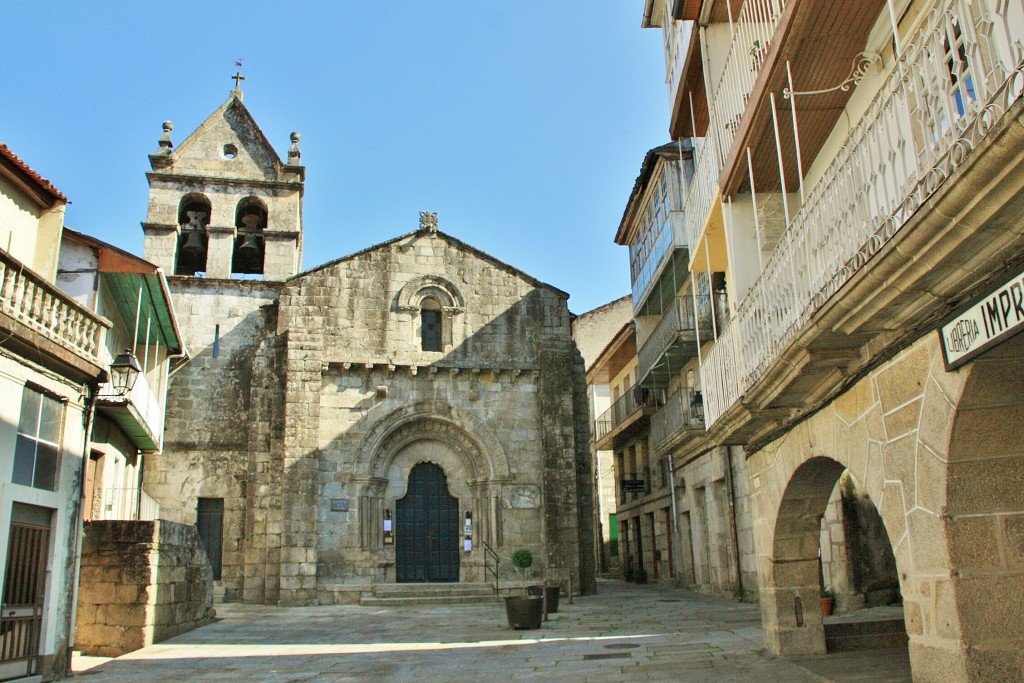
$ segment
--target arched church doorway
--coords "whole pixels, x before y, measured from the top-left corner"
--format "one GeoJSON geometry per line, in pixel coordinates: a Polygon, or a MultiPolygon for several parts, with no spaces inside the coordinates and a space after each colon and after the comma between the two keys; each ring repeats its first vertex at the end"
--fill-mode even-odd
{"type": "Polygon", "coordinates": [[[396,582],[459,582],[459,501],[449,494],[447,479],[443,470],[435,464],[422,462],[411,469],[405,496],[397,501],[395,526],[396,582]]]}
{"type": "Polygon", "coordinates": [[[897,565],[886,526],[873,501],[842,463],[819,455],[798,466],[783,494],[774,529],[770,592],[779,627],[773,633],[766,624],[766,638],[775,640],[771,649],[783,655],[799,655],[851,650],[906,647],[907,639],[897,565]],[[818,600],[826,594],[836,599],[840,614],[826,619],[818,600]]]}

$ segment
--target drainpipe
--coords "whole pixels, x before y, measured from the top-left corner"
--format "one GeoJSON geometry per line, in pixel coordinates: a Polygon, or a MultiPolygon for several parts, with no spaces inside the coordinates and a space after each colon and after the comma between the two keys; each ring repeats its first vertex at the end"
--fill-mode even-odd
{"type": "Polygon", "coordinates": [[[738,538],[738,533],[736,517],[736,496],[734,484],[734,477],[731,451],[731,447],[725,446],[727,465],[726,470],[727,484],[729,488],[730,522],[732,532],[735,551],[735,566],[737,573],[737,595],[738,599],[742,599],[745,591],[743,582],[741,562],[741,553],[738,538]]]}
{"type": "Polygon", "coordinates": [[[669,461],[671,496],[670,496],[672,515],[671,525],[677,551],[673,554],[672,561],[674,566],[673,569],[679,581],[681,581],[682,569],[679,563],[682,553],[682,541],[678,526],[677,495],[674,473],[675,472],[674,461],[674,456],[670,454],[669,461]]]}
{"type": "Polygon", "coordinates": [[[87,391],[86,406],[83,416],[83,425],[84,431],[82,461],[76,496],[78,507],[77,514],[68,515],[69,522],[77,525],[74,535],[72,582],[70,588],[71,599],[66,623],[68,627],[66,672],[70,674],[72,669],[71,660],[74,647],[77,610],[77,602],[81,557],[81,550],[84,528],[84,503],[83,499],[88,466],[91,450],[91,432],[99,390],[100,382],[96,381],[85,385],[87,391]]]}

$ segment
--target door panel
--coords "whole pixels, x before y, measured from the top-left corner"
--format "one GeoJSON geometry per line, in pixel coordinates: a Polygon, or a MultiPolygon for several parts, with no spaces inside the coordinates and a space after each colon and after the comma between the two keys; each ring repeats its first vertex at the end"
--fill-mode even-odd
{"type": "Polygon", "coordinates": [[[223,498],[199,498],[197,506],[197,530],[210,562],[214,580],[220,580],[222,569],[223,523],[223,498]]]}
{"type": "Polygon", "coordinates": [[[12,506],[12,520],[9,528],[8,547],[0,617],[0,680],[31,675],[38,672],[39,662],[38,652],[46,589],[46,568],[49,551],[50,510],[17,503],[12,506]]]}
{"type": "Polygon", "coordinates": [[[445,474],[438,466],[428,463],[420,463],[410,472],[407,495],[396,503],[396,576],[398,582],[457,582],[459,578],[459,517],[458,500],[449,495],[445,474]]]}

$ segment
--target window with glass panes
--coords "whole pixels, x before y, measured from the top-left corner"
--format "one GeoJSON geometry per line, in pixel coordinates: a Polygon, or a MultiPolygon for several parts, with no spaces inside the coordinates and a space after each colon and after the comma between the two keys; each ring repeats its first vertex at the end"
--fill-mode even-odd
{"type": "Polygon", "coordinates": [[[664,171],[659,176],[650,194],[644,211],[639,234],[630,246],[631,272],[635,301],[647,289],[662,258],[672,244],[672,234],[669,219],[671,195],[670,190],[670,174],[664,171]]]}
{"type": "Polygon", "coordinates": [[[23,391],[22,403],[15,449],[14,468],[12,479],[14,483],[41,489],[53,491],[56,487],[59,453],[60,434],[63,412],[63,406],[61,402],[37,390],[26,386],[23,391]]]}

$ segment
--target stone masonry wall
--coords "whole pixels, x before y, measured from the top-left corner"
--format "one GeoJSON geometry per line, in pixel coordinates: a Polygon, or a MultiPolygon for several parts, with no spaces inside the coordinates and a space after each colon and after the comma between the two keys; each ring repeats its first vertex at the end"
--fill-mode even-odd
{"type": "Polygon", "coordinates": [[[383,512],[403,496],[409,470],[419,461],[435,462],[444,469],[451,493],[460,500],[460,515],[473,512],[475,548],[460,552],[460,580],[482,580],[482,539],[492,544],[503,558],[521,544],[533,548],[539,573],[549,565],[572,573],[574,588],[593,576],[590,514],[590,477],[582,364],[571,339],[566,296],[448,236],[423,230],[296,276],[277,289],[272,283],[172,277],[171,288],[194,360],[173,377],[168,397],[166,453],[148,461],[145,488],[176,521],[194,522],[197,497],[224,498],[223,597],[273,605],[352,601],[376,581],[394,581],[394,547],[381,544],[383,512]],[[443,300],[443,351],[423,351],[419,331],[419,299],[424,291],[443,300]]]}
{"type": "Polygon", "coordinates": [[[76,645],[84,654],[96,656],[119,656],[209,623],[214,617],[211,570],[195,527],[159,520],[155,521],[97,521],[85,522],[77,612],[76,645]]]}
{"type": "Polygon", "coordinates": [[[192,357],[189,363],[171,377],[167,396],[165,453],[145,460],[144,489],[160,503],[162,517],[185,524],[195,524],[197,498],[223,498],[224,506],[221,586],[224,599],[264,602],[267,591],[276,592],[276,540],[267,540],[267,534],[280,535],[280,506],[273,507],[271,498],[254,499],[259,489],[274,490],[279,486],[280,469],[271,459],[271,441],[276,433],[272,423],[280,392],[276,379],[276,303],[278,286],[262,282],[173,277],[170,283],[179,324],[192,357]]]}
{"type": "Polygon", "coordinates": [[[1022,656],[1022,587],[1024,495],[1021,483],[1024,466],[1020,426],[1024,408],[1024,336],[1015,337],[955,371],[946,371],[937,334],[926,334],[817,413],[750,457],[748,464],[755,511],[755,530],[766,646],[773,652],[785,654],[825,652],[820,615],[805,608],[802,623],[795,619],[794,604],[817,603],[819,518],[841,473],[848,471],[879,512],[894,554],[905,615],[913,677],[922,681],[971,681],[1020,680],[1024,667],[1022,656]]]}

